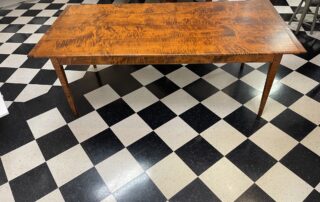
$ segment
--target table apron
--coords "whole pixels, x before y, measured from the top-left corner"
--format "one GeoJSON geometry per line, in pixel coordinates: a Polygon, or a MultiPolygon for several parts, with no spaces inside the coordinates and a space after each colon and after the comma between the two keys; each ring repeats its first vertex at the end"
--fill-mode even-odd
{"type": "Polygon", "coordinates": [[[180,56],[100,56],[91,56],[69,57],[55,57],[59,62],[60,64],[67,65],[85,65],[106,64],[125,65],[148,64],[198,64],[221,63],[232,63],[239,62],[243,63],[248,62],[272,62],[274,58],[277,54],[270,54],[264,55],[244,55],[212,56],[208,56],[196,55],[188,56],[184,55],[180,56]]]}

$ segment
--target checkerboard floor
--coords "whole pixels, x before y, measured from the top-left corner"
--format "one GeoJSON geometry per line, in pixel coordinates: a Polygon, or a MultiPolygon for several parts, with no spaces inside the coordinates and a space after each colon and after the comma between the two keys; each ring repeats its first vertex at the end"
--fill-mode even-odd
{"type": "MultiPolygon", "coordinates": [[[[10,115],[0,119],[0,201],[126,201],[291,201],[320,201],[320,40],[316,38],[320,31],[320,23],[316,27],[315,36],[311,37],[306,26],[297,36],[308,52],[301,55],[285,55],[264,112],[260,119],[255,118],[268,66],[262,63],[249,63],[240,71],[239,64],[156,65],[130,66],[100,65],[96,71],[92,66],[66,66],[65,70],[82,116],[76,118],[72,115],[50,62],[46,59],[31,59],[26,55],[51,25],[67,4],[90,3],[112,3],[112,0],[41,0],[28,2],[0,10],[0,90],[10,111],[10,115]]],[[[271,0],[284,21],[288,21],[299,0],[271,0]]]]}

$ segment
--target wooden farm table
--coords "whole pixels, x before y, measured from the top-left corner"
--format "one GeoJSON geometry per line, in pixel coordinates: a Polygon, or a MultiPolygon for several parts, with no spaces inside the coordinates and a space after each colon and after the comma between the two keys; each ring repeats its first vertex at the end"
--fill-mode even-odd
{"type": "Polygon", "coordinates": [[[289,53],[298,54],[306,51],[289,29],[268,0],[248,0],[246,1],[192,2],[186,3],[163,3],[92,5],[74,5],[67,7],[30,53],[29,57],[45,57],[50,58],[60,81],[71,110],[77,115],[77,109],[62,65],[80,64],[85,65],[94,64],[188,64],[221,62],[225,63],[234,62],[270,62],[270,65],[258,113],[259,117],[263,110],[283,54],[289,53]]]}

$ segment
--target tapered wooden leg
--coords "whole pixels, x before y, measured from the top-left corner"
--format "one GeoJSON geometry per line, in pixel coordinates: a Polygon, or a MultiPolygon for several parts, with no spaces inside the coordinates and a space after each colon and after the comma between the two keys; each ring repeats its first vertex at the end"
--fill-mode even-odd
{"type": "Polygon", "coordinates": [[[74,99],[72,95],[71,90],[68,83],[67,78],[64,71],[63,67],[56,58],[51,58],[51,61],[56,72],[58,78],[62,86],[63,90],[68,102],[69,106],[74,114],[77,115],[78,115],[78,112],[75,104],[74,99]]]}
{"type": "Polygon", "coordinates": [[[268,97],[276,74],[279,67],[282,56],[283,55],[275,55],[272,63],[270,64],[266,80],[262,96],[259,108],[258,115],[258,116],[262,116],[261,115],[263,111],[268,97]]]}

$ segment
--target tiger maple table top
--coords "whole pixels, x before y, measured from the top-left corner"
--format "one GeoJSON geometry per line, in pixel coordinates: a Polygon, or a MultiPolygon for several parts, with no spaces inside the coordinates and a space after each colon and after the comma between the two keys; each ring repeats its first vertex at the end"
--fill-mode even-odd
{"type": "MultiPolygon", "coordinates": [[[[249,0],[245,1],[232,1],[176,3],[117,4],[89,5],[72,5],[66,8],[49,30],[42,38],[29,55],[33,57],[68,58],[104,57],[117,58],[118,63],[123,63],[129,58],[147,57],[157,58],[165,64],[166,57],[224,57],[240,55],[268,55],[306,52],[303,47],[289,29],[268,0],[249,0]]],[[[144,63],[140,58],[139,63],[144,63]]]]}

